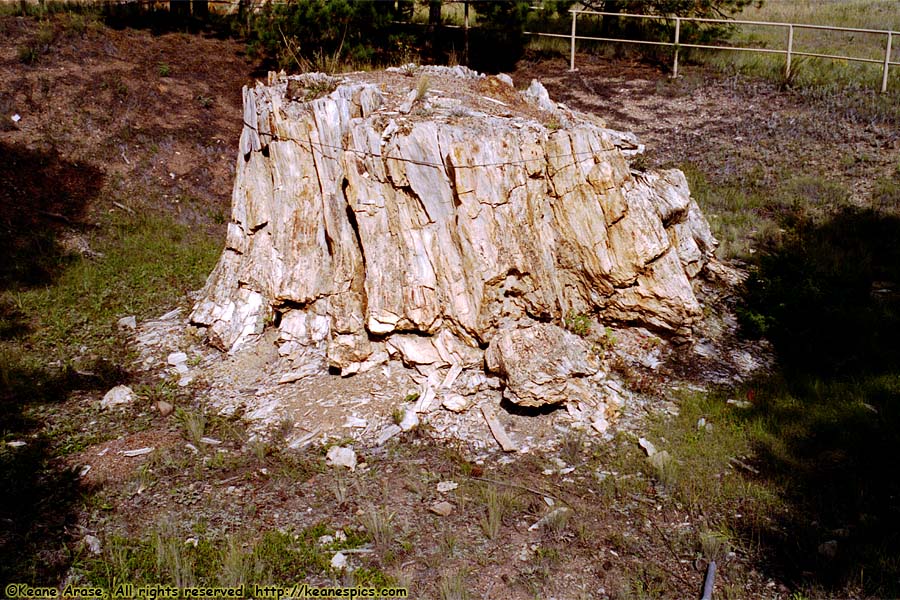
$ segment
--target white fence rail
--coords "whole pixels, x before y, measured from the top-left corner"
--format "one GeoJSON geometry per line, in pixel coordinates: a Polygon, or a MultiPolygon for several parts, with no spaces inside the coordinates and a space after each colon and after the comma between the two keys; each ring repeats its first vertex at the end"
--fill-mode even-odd
{"type": "Polygon", "coordinates": [[[785,73],[788,78],[791,74],[792,58],[796,56],[810,57],[878,64],[882,65],[881,93],[887,91],[889,68],[893,66],[900,66],[900,62],[892,61],[892,45],[894,36],[900,36],[898,31],[760,21],[703,18],[604,12],[577,10],[571,10],[572,22],[570,35],[538,32],[524,32],[528,35],[570,39],[570,71],[575,71],[575,58],[576,40],[637,44],[675,47],[672,77],[678,77],[679,52],[681,48],[693,48],[709,50],[727,50],[773,54],[786,55],[785,73]],[[746,25],[775,27],[788,29],[785,50],[766,48],[684,43],[680,41],[681,26],[682,22],[708,23],[732,25],[746,25]],[[794,49],[794,29],[821,30],[884,35],[886,39],[884,59],[877,59],[798,51],[794,49]],[[674,38],[672,42],[642,40],[577,35],[577,21],[579,15],[597,15],[595,16],[675,21],[674,38]]]}

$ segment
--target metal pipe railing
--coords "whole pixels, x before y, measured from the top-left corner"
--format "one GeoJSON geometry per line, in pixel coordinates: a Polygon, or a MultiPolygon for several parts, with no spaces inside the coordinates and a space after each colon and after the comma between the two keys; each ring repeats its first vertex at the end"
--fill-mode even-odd
{"type": "Polygon", "coordinates": [[[580,10],[570,10],[572,16],[571,35],[536,32],[523,32],[527,35],[570,39],[570,71],[575,71],[575,58],[576,40],[596,41],[618,43],[625,43],[674,47],[673,77],[678,77],[679,52],[680,48],[691,48],[711,50],[726,50],[774,54],[786,55],[785,74],[790,77],[793,57],[798,56],[866,63],[883,65],[882,72],[881,93],[887,92],[890,66],[900,66],[900,62],[892,61],[892,38],[898,31],[805,24],[727,19],[620,13],[580,10]],[[681,43],[681,22],[713,23],[717,24],[767,26],[787,28],[788,33],[786,50],[748,47],[681,43]],[[803,29],[886,35],[887,41],[883,59],[877,59],[800,51],[794,49],[794,29],[803,29]],[[589,36],[577,36],[577,19],[579,15],[611,16],[629,18],[675,21],[674,41],[670,42],[589,36]]]}

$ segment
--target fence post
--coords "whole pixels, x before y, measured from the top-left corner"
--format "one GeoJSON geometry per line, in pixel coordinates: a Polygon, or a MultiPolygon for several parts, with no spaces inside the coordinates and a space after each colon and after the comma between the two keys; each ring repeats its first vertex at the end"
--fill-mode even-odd
{"type": "Polygon", "coordinates": [[[464,1],[464,63],[467,67],[469,64],[469,4],[468,0],[464,1]]]}
{"type": "Polygon", "coordinates": [[[681,18],[676,16],[675,18],[676,24],[675,30],[674,45],[674,54],[673,73],[672,78],[678,78],[679,45],[680,37],[680,26],[681,18]]]}
{"type": "Polygon", "coordinates": [[[787,26],[789,27],[787,52],[786,59],[785,80],[790,82],[791,71],[792,55],[793,39],[793,35],[794,31],[793,24],[791,24],[787,26]]]}
{"type": "Polygon", "coordinates": [[[572,19],[571,36],[570,59],[570,72],[575,70],[575,46],[576,26],[577,12],[574,10],[572,10],[572,19]]]}
{"type": "Polygon", "coordinates": [[[883,69],[883,77],[882,81],[881,92],[884,93],[887,91],[889,68],[890,64],[892,40],[892,31],[888,31],[887,38],[887,42],[884,66],[883,69]]]}

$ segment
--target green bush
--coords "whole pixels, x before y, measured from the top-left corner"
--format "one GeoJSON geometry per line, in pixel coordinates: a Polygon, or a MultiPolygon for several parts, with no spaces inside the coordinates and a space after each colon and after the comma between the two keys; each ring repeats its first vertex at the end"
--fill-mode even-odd
{"type": "Polygon", "coordinates": [[[390,24],[400,16],[394,3],[372,2],[357,0],[302,0],[285,4],[268,4],[251,21],[248,43],[253,51],[271,56],[280,68],[305,70],[311,68],[332,70],[342,60],[350,59],[356,63],[371,63],[384,58],[391,45],[390,24]]]}

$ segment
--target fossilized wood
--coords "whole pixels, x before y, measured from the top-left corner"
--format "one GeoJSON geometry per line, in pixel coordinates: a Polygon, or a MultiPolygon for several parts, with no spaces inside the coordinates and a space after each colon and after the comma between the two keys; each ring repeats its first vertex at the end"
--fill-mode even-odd
{"type": "Polygon", "coordinates": [[[375,84],[348,83],[313,101],[296,100],[284,77],[272,77],[268,84],[244,89],[244,123],[225,250],[196,302],[191,321],[208,326],[211,339],[230,351],[238,350],[271,323],[279,328],[279,353],[298,363],[319,359],[347,374],[384,362],[393,354],[414,365],[477,367],[501,324],[529,321],[560,323],[571,313],[591,313],[671,331],[688,329],[701,312],[690,282],[709,259],[716,244],[680,170],[632,173],[609,131],[589,120],[565,129],[551,130],[535,120],[488,116],[451,119],[434,108],[429,118],[386,113],[386,97],[375,84]]]}

